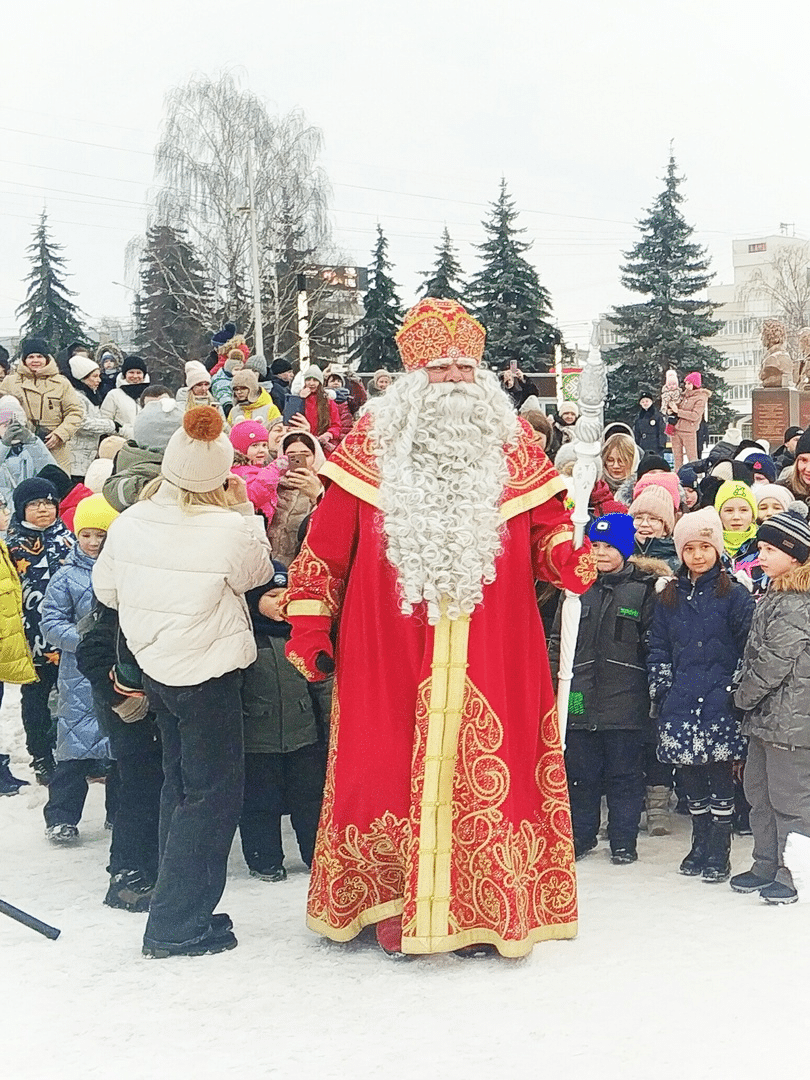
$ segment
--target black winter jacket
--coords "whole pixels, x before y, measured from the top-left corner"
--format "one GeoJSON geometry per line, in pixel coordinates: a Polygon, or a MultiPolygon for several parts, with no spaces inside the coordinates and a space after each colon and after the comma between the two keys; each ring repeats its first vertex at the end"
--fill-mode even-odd
{"type": "Polygon", "coordinates": [[[640,408],[634,424],[634,435],[635,441],[643,453],[659,454],[666,449],[668,441],[665,429],[666,421],[659,409],[654,405],[646,410],[640,408]]]}
{"type": "MultiPolygon", "coordinates": [[[[633,557],[617,573],[601,574],[582,598],[582,609],[569,705],[568,726],[572,729],[597,730],[640,730],[652,735],[646,661],[647,639],[653,615],[656,580],[670,575],[669,566],[656,560],[633,557]]],[[[559,667],[561,612],[559,609],[549,644],[549,657],[553,676],[557,679],[559,667]]]]}

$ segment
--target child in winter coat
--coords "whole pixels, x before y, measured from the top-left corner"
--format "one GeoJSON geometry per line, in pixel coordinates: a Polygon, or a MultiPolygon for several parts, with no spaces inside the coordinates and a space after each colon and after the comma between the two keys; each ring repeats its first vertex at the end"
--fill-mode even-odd
{"type": "Polygon", "coordinates": [[[672,447],[676,471],[688,462],[697,460],[698,456],[697,439],[698,431],[704,416],[708,400],[712,391],[702,387],[702,375],[698,372],[692,372],[685,377],[683,394],[673,409],[678,417],[674,430],[671,434],[672,447]]]}
{"type": "Polygon", "coordinates": [[[47,586],[66,558],[74,542],[74,537],[57,516],[58,496],[55,486],[48,480],[35,477],[20,483],[13,493],[14,512],[7,534],[6,540],[10,556],[21,579],[23,606],[23,622],[37,677],[36,681],[23,685],[21,693],[22,717],[28,751],[32,758],[32,766],[39,784],[48,785],[54,768],[53,751],[55,739],[54,726],[48,704],[49,695],[56,684],[59,659],[58,651],[48,646],[41,628],[41,610],[47,586]]]}
{"type": "Polygon", "coordinates": [[[628,511],[634,523],[635,529],[635,553],[644,557],[663,560],[673,571],[680,564],[672,538],[675,521],[675,510],[670,492],[661,485],[651,483],[641,487],[633,501],[628,511]]]}
{"type": "Polygon", "coordinates": [[[96,601],[90,619],[82,621],[80,639],[76,652],[76,666],[91,685],[96,716],[109,739],[117,780],[117,802],[112,831],[108,869],[110,880],[104,902],[107,906],[137,912],[147,912],[158,871],[159,855],[159,809],[163,775],[160,738],[154,716],[144,692],[142,674],[121,632],[116,611],[96,601]]]}
{"type": "Polygon", "coordinates": [[[16,398],[7,395],[0,398],[0,494],[10,501],[15,487],[24,480],[32,478],[48,465],[55,466],[55,460],[40,438],[27,428],[25,414],[16,398]]]}
{"type": "Polygon", "coordinates": [[[784,486],[776,484],[758,484],[752,489],[757,505],[757,513],[756,517],[758,526],[778,513],[782,513],[788,509],[793,499],[791,492],[784,486]]]}
{"type": "Polygon", "coordinates": [[[668,584],[659,597],[652,623],[648,661],[651,700],[657,710],[658,760],[676,765],[692,819],[692,848],[680,866],[680,872],[712,883],[726,880],[730,872],[730,848],[734,798],[733,763],[744,756],[745,748],[731,694],[751,621],[755,601],[746,588],[728,575],[720,561],[724,550],[722,525],[716,510],[707,508],[682,517],[673,530],[676,549],[683,563],[676,579],[668,584]]]}
{"type": "Polygon", "coordinates": [[[244,420],[236,423],[228,436],[235,451],[232,472],[245,480],[249,500],[263,516],[267,525],[272,522],[278,502],[278,485],[281,474],[281,467],[275,460],[271,461],[268,441],[269,435],[265,426],[257,420],[244,420]]]}
{"type": "MultiPolygon", "coordinates": [[[[44,810],[47,837],[55,844],[77,842],[79,835],[77,827],[85,804],[88,778],[106,777],[111,757],[108,739],[102,733],[95,713],[91,685],[78,669],[75,655],[79,640],[78,623],[92,612],[94,600],[91,573],[111,523],[118,515],[100,493],[84,499],[77,507],[74,522],[77,542],[47,587],[42,607],[42,632],[46,640],[61,651],[58,678],[59,701],[57,719],[56,764],[49,787],[49,798],[44,810]]],[[[114,818],[113,784],[107,790],[107,814],[109,821],[114,818]]]]}
{"type": "MultiPolygon", "coordinates": [[[[0,703],[2,699],[4,683],[25,684],[33,682],[36,677],[23,626],[22,615],[22,596],[20,580],[4,541],[0,538],[0,703]]],[[[0,754],[0,795],[14,796],[28,782],[14,777],[10,770],[8,754],[0,754]]],[[[4,532],[8,520],[4,501],[0,495],[0,532],[4,532]]]]}
{"type": "Polygon", "coordinates": [[[273,882],[286,880],[281,833],[281,816],[289,812],[303,862],[311,866],[324,786],[329,709],[332,681],[310,685],[286,658],[284,650],[291,628],[281,615],[280,602],[287,585],[287,572],[283,564],[274,561],[271,581],[246,595],[252,618],[258,658],[244,673],[242,699],[245,739],[245,793],[240,825],[241,844],[251,876],[273,882]]]}
{"type": "Polygon", "coordinates": [[[730,574],[746,585],[757,599],[763,594],[766,583],[763,579],[763,571],[760,565],[757,541],[757,504],[752,489],[742,481],[729,480],[724,482],[717,491],[714,504],[723,525],[724,550],[721,561],[730,574]]]}
{"type": "Polygon", "coordinates": [[[753,869],[730,879],[731,888],[741,893],[759,892],[762,900],[770,904],[792,904],[798,897],[790,871],[784,864],[785,842],[790,831],[810,837],[810,588],[810,531],[805,504],[792,502],[790,509],[769,518],[758,529],[761,562],[769,581],[767,592],[756,608],[743,660],[742,675],[734,701],[744,713],[742,732],[750,737],[744,779],[745,793],[751,805],[750,822],[754,838],[753,869]]]}
{"type": "MultiPolygon", "coordinates": [[[[569,707],[566,759],[576,858],[580,858],[597,845],[602,794],[606,793],[608,808],[608,832],[612,863],[621,865],[637,861],[637,838],[644,793],[644,747],[652,732],[645,660],[647,636],[652,618],[655,585],[658,575],[669,576],[667,564],[633,558],[634,536],[633,520],[626,514],[612,513],[595,520],[588,530],[598,569],[598,579],[583,596],[569,707]]],[[[549,656],[554,676],[558,674],[561,616],[559,610],[549,645],[549,656]]]]}

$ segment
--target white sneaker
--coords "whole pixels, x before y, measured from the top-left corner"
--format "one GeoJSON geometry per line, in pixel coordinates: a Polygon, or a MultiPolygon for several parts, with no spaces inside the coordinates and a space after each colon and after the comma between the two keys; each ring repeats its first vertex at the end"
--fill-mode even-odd
{"type": "Polygon", "coordinates": [[[68,844],[77,842],[79,838],[79,833],[77,827],[70,824],[64,823],[47,827],[45,835],[50,841],[56,844],[68,844]]]}

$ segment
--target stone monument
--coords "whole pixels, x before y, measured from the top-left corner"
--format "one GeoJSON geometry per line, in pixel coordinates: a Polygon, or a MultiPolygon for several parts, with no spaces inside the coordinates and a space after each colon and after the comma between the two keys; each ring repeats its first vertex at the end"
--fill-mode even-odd
{"type": "Polygon", "coordinates": [[[794,367],[793,360],[786,347],[787,333],[783,324],[776,319],[766,319],[762,325],[761,339],[765,351],[759,374],[762,386],[752,391],[752,426],[754,439],[766,438],[773,446],[782,444],[785,430],[800,423],[800,396],[794,384],[794,367]]]}

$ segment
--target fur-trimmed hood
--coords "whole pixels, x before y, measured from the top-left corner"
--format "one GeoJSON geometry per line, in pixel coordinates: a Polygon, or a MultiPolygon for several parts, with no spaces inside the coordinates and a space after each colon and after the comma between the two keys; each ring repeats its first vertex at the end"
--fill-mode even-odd
{"type": "Polygon", "coordinates": [[[769,591],[778,592],[790,592],[803,593],[810,592],[810,562],[806,562],[778,578],[772,580],[769,586],[769,591]]]}
{"type": "Polygon", "coordinates": [[[120,369],[124,357],[122,351],[118,345],[113,342],[110,341],[102,343],[96,348],[93,359],[103,373],[104,371],[102,360],[102,356],[106,353],[110,353],[115,357],[117,368],[120,369]]]}
{"type": "Polygon", "coordinates": [[[671,579],[675,577],[671,568],[666,562],[660,559],[648,557],[640,555],[632,555],[628,561],[634,565],[641,571],[652,575],[658,578],[671,579]]]}

